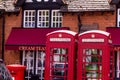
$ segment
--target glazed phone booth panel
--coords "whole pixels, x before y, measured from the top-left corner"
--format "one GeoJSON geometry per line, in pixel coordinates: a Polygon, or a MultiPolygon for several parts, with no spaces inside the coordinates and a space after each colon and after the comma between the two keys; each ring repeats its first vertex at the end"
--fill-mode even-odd
{"type": "Polygon", "coordinates": [[[109,33],[102,31],[96,30],[92,30],[94,31],[89,31],[82,33],[78,35],[78,57],[77,74],[77,80],[114,80],[114,55],[112,51],[112,49],[111,42],[112,44],[111,38],[109,33]]]}
{"type": "Polygon", "coordinates": [[[55,31],[48,34],[47,33],[46,49],[46,58],[45,62],[46,60],[45,65],[45,80],[75,80],[74,74],[75,70],[74,71],[75,65],[75,47],[76,33],[68,30],[58,30],[60,31],[55,31]]]}

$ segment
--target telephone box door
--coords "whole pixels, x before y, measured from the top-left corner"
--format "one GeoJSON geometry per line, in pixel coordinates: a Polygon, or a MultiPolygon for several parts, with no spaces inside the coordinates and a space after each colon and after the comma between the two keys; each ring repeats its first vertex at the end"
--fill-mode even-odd
{"type": "Polygon", "coordinates": [[[106,32],[97,30],[92,30],[94,31],[89,31],[79,34],[78,49],[78,63],[77,70],[78,68],[77,76],[77,80],[114,80],[114,56],[112,52],[112,48],[111,43],[110,34],[106,32]]]}
{"type": "Polygon", "coordinates": [[[68,70],[68,58],[69,50],[68,52],[69,47],[67,46],[65,47],[61,47],[63,48],[58,47],[60,48],[56,47],[58,48],[55,47],[50,49],[51,54],[50,55],[50,60],[51,58],[50,65],[50,73],[51,77],[50,75],[50,80],[69,80],[67,79],[68,77],[67,78],[68,70]]]}
{"type": "Polygon", "coordinates": [[[58,31],[52,32],[47,35],[46,50],[46,55],[45,70],[45,80],[75,80],[74,74],[75,75],[74,71],[75,65],[76,64],[75,61],[75,43],[76,33],[71,31],[65,30],[60,30],[58,31]]]}

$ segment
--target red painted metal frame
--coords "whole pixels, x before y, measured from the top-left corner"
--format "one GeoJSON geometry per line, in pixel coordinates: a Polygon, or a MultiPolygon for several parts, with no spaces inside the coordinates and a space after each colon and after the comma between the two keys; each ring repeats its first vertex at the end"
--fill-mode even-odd
{"type": "MultiPolygon", "coordinates": [[[[113,59],[112,70],[110,68],[110,55],[112,48],[111,44],[109,42],[110,39],[111,41],[110,37],[110,33],[109,35],[105,35],[98,32],[87,32],[89,33],[80,34],[78,37],[78,57],[77,72],[77,80],[88,80],[86,79],[82,79],[83,77],[82,73],[83,69],[83,49],[94,49],[92,48],[97,49],[101,49],[102,51],[102,76],[102,80],[114,80],[114,66],[113,68],[114,64],[114,54],[111,55],[113,55],[112,57],[113,59]],[[88,42],[90,41],[86,42],[82,42],[82,39],[104,39],[104,42],[88,42]],[[110,79],[110,71],[112,71],[112,77],[110,79]]],[[[101,80],[101,79],[97,79],[97,80],[101,80]]]]}
{"type": "Polygon", "coordinates": [[[51,33],[47,35],[46,48],[46,53],[45,68],[45,80],[51,80],[50,77],[51,76],[50,73],[50,49],[53,48],[64,48],[68,49],[68,68],[67,72],[68,70],[67,75],[67,80],[75,80],[75,63],[76,65],[75,57],[76,53],[74,52],[76,52],[75,47],[76,49],[75,45],[76,47],[76,41],[75,43],[76,39],[76,35],[78,34],[71,35],[73,34],[69,34],[73,31],[68,31],[67,33],[67,29],[66,31],[62,31],[64,32],[60,31],[51,33]],[[70,41],[67,42],[66,40],[66,42],[62,41],[61,42],[59,41],[60,42],[54,41],[52,41],[51,43],[50,38],[70,38],[70,41]]]}

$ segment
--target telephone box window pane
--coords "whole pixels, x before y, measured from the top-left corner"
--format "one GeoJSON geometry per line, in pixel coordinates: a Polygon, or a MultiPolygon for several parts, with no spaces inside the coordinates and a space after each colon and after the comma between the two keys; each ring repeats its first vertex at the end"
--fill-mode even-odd
{"type": "Polygon", "coordinates": [[[50,63],[51,61],[50,66],[50,74],[51,80],[68,80],[66,79],[67,75],[68,63],[68,49],[66,48],[51,48],[50,59],[50,63]]]}
{"type": "Polygon", "coordinates": [[[84,49],[84,52],[82,52],[86,55],[102,55],[101,52],[101,50],[97,49],[84,49]]]}
{"type": "Polygon", "coordinates": [[[96,79],[94,80],[98,79],[96,80],[101,80],[102,72],[102,50],[100,49],[96,49],[92,48],[94,49],[83,49],[83,64],[81,65],[83,65],[82,69],[83,69],[82,73],[83,79],[87,80],[86,79],[88,80],[89,79],[96,79]]]}
{"type": "MultiPolygon", "coordinates": [[[[51,49],[54,52],[54,54],[61,54],[61,55],[66,55],[67,54],[67,49],[66,48],[54,48],[54,49],[51,49]]],[[[53,53],[52,53],[53,54],[53,53]]]]}
{"type": "Polygon", "coordinates": [[[98,61],[98,63],[102,62],[102,57],[100,56],[84,56],[83,58],[83,62],[92,62],[97,63],[98,61]]]}
{"type": "Polygon", "coordinates": [[[99,62],[99,57],[97,56],[92,56],[92,62],[99,62]]]}
{"type": "Polygon", "coordinates": [[[68,61],[68,57],[63,55],[59,56],[60,55],[54,55],[54,59],[53,57],[54,60],[52,61],[63,62],[67,62],[68,61]]]}
{"type": "Polygon", "coordinates": [[[50,54],[52,55],[50,59],[51,60],[53,60],[55,62],[68,62],[68,59],[67,50],[63,48],[55,48],[51,51],[55,52],[50,54]]]}
{"type": "Polygon", "coordinates": [[[98,70],[99,69],[99,65],[97,64],[86,64],[86,71],[94,70],[98,70]]]}
{"type": "Polygon", "coordinates": [[[59,64],[54,66],[55,68],[53,74],[56,75],[60,76],[64,76],[65,71],[61,69],[64,68],[61,64],[59,64]]]}
{"type": "Polygon", "coordinates": [[[49,80],[68,80],[63,78],[58,77],[54,77],[49,80]]]}
{"type": "Polygon", "coordinates": [[[98,80],[99,77],[99,80],[102,78],[98,75],[101,75],[97,72],[93,71],[88,71],[90,72],[86,72],[86,74],[87,78],[91,78],[96,80],[97,79],[98,80]]]}
{"type": "Polygon", "coordinates": [[[51,71],[51,77],[55,78],[56,77],[62,77],[60,78],[64,77],[64,79],[67,75],[67,66],[68,68],[67,64],[61,63],[54,63],[54,65],[50,68],[52,68],[51,71]]]}

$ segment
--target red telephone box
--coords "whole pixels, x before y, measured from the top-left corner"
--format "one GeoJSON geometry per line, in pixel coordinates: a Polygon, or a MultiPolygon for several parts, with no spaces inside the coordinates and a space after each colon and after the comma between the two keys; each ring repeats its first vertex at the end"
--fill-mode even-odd
{"type": "Polygon", "coordinates": [[[76,37],[76,33],[68,30],[59,30],[57,31],[52,32],[48,34],[47,33],[46,49],[46,58],[45,62],[46,60],[45,65],[45,80],[75,80],[74,74],[75,62],[75,51],[76,37]]]}
{"type": "Polygon", "coordinates": [[[111,43],[112,43],[110,34],[106,32],[98,30],[91,30],[93,31],[89,31],[79,34],[78,37],[78,59],[77,63],[78,61],[77,70],[77,80],[114,80],[114,55],[112,51],[112,48],[111,43]]]}

